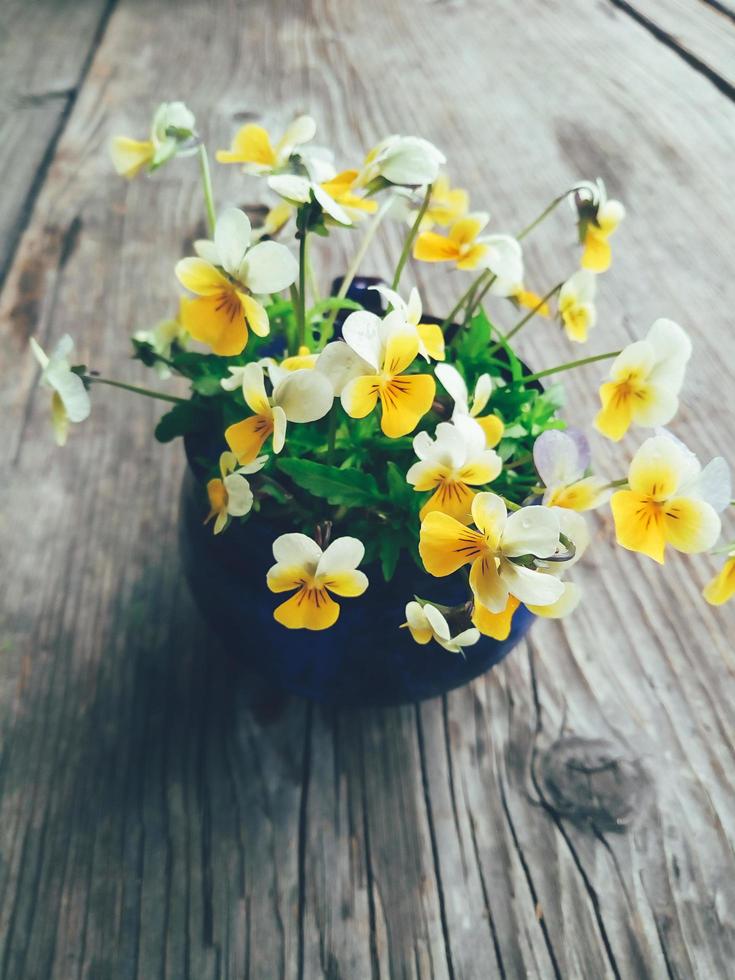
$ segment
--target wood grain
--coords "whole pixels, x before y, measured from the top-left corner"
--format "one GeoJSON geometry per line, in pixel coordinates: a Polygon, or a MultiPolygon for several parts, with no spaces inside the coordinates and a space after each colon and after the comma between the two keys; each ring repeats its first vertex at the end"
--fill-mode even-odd
{"type": "MultiPolygon", "coordinates": [[[[25,347],[30,333],[49,344],[69,329],[88,364],[135,382],[152,380],[128,358],[128,333],[168,312],[175,294],[172,265],[202,228],[195,169],[183,161],[147,180],[123,184],[113,176],[104,150],[110,134],[145,132],[150,106],[163,97],[189,100],[213,146],[225,145],[238,122],[255,116],[278,129],[296,111],[313,109],[324,137],[347,162],[389,131],[420,132],[447,150],[452,172],[493,215],[494,230],[517,230],[577,177],[601,174],[630,211],[614,240],[615,266],[600,284],[600,320],[588,352],[617,348],[662,315],[675,317],[692,333],[696,349],[675,430],[705,458],[720,452],[735,461],[735,437],[724,395],[732,386],[732,171],[735,107],[712,82],[610,3],[359,3],[327,0],[215,3],[120,0],[110,14],[59,136],[19,247],[3,225],[0,242],[15,252],[2,297],[0,504],[0,976],[6,980],[274,978],[725,977],[735,954],[733,611],[705,607],[698,593],[713,569],[709,559],[673,560],[662,570],[613,547],[609,517],[594,518],[595,546],[578,570],[587,598],[571,620],[535,625],[530,643],[489,675],[439,701],[392,711],[328,712],[296,702],[278,704],[204,630],[185,589],[177,558],[177,495],[184,462],[179,447],[153,444],[156,406],[97,391],[92,416],[61,454],[51,448],[46,407],[25,347]]],[[[528,285],[541,289],[572,270],[576,257],[569,213],[561,210],[527,242],[528,285]]],[[[523,357],[541,368],[577,353],[551,323],[536,323],[521,334],[523,357]]],[[[568,378],[569,418],[592,419],[600,370],[568,378]]],[[[414,270],[429,308],[446,309],[459,277],[427,268],[414,270]]],[[[255,203],[263,188],[222,167],[215,175],[220,202],[255,203]]],[[[46,7],[49,52],[63,43],[53,17],[93,17],[90,5],[46,7]]],[[[390,226],[369,261],[384,272],[400,231],[390,226]]],[[[621,450],[595,440],[601,469],[621,476],[621,450]]],[[[346,261],[339,246],[328,252],[323,282],[346,261]]],[[[56,76],[51,52],[37,67],[39,85],[56,76]]],[[[491,313],[507,327],[513,312],[498,302],[491,313]]]]}

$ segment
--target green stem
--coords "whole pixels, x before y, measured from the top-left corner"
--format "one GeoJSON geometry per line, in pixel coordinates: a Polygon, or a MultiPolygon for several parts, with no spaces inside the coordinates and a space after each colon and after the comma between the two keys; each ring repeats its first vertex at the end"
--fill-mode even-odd
{"type": "Polygon", "coordinates": [[[527,313],[508,333],[504,335],[502,342],[495,345],[489,349],[488,354],[491,355],[494,353],[520,331],[542,308],[547,301],[562,287],[563,283],[558,283],[540,300],[538,304],[527,313]]]}
{"type": "Polygon", "coordinates": [[[603,360],[617,357],[621,352],[620,350],[596,355],[570,362],[529,375],[524,376],[518,380],[525,384],[553,374],[573,369],[577,367],[603,360]]]}
{"type": "Polygon", "coordinates": [[[532,461],[533,457],[531,453],[527,453],[512,462],[508,462],[504,463],[503,468],[505,470],[511,470],[524,465],[532,461]]]}
{"type": "Polygon", "coordinates": [[[423,201],[416,218],[404,243],[394,275],[391,288],[396,291],[398,287],[402,273],[414,242],[419,232],[421,223],[429,206],[433,187],[433,185],[429,183],[423,201]]]}
{"type": "Polygon", "coordinates": [[[118,388],[158,400],[176,404],[181,403],[186,403],[190,400],[164,394],[153,390],[113,380],[100,377],[96,375],[87,375],[86,380],[91,383],[102,384],[118,388]]]}
{"type": "Polygon", "coordinates": [[[199,164],[205,203],[208,230],[211,238],[214,233],[216,222],[216,217],[210,169],[206,147],[204,143],[200,143],[198,148],[199,164]]]}
{"type": "Polygon", "coordinates": [[[490,288],[497,278],[495,274],[491,273],[489,278],[472,298],[468,304],[467,310],[465,314],[465,322],[471,321],[477,310],[481,305],[484,298],[490,288]]]}
{"type": "Polygon", "coordinates": [[[559,204],[567,197],[570,192],[569,190],[556,198],[529,224],[520,231],[516,236],[516,240],[521,240],[525,237],[536,227],[550,214],[554,211],[559,204]]]}
{"type": "MultiPolygon", "coordinates": [[[[336,298],[341,299],[345,298],[361,263],[375,235],[393,202],[393,196],[389,195],[376,213],[344,277],[336,298]]],[[[334,308],[327,322],[324,333],[327,340],[331,337],[339,308],[334,308]]]]}
{"type": "Polygon", "coordinates": [[[320,298],[318,285],[314,268],[311,259],[311,248],[308,248],[306,252],[306,271],[309,288],[311,295],[311,301],[312,305],[318,303],[320,298]]]}
{"type": "Polygon", "coordinates": [[[305,343],[306,331],[306,317],[305,313],[306,295],[306,273],[307,251],[307,230],[302,230],[299,246],[299,270],[298,303],[296,308],[298,329],[298,346],[299,350],[305,343]]]}
{"type": "Polygon", "coordinates": [[[513,511],[521,510],[521,505],[517,504],[506,497],[502,497],[502,498],[508,508],[513,511]]]}
{"type": "Polygon", "coordinates": [[[624,486],[628,484],[628,477],[613,481],[606,484],[602,489],[610,489],[624,486]]]}
{"type": "Polygon", "coordinates": [[[327,440],[328,440],[326,461],[328,465],[332,465],[335,451],[337,424],[338,422],[337,413],[337,406],[334,404],[328,418],[328,431],[327,440]]]}
{"type": "Polygon", "coordinates": [[[456,304],[442,322],[441,327],[442,332],[452,323],[455,317],[463,307],[472,297],[484,277],[488,275],[488,270],[483,270],[477,278],[471,282],[468,288],[460,297],[456,304]]]}

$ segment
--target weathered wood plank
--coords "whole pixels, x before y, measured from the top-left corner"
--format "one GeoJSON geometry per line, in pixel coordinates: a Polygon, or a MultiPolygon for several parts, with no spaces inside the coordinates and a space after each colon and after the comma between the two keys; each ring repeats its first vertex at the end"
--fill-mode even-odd
{"type": "Polygon", "coordinates": [[[0,200],[0,284],[3,279],[19,236],[30,215],[34,200],[56,148],[56,144],[105,24],[111,8],[111,0],[84,0],[77,2],[7,0],[0,9],[0,171],[3,175],[3,194],[0,200]]]}
{"type": "MultiPolygon", "coordinates": [[[[22,355],[29,332],[46,341],[69,329],[101,370],[119,370],[130,330],[167,312],[173,292],[172,264],[201,221],[196,174],[186,163],[128,187],[110,176],[104,145],[114,131],[140,132],[157,97],[189,99],[216,145],[223,145],[243,113],[260,112],[276,127],[297,110],[314,109],[325,136],[347,159],[388,131],[420,131],[447,149],[453,171],[494,214],[494,228],[517,229],[574,178],[601,173],[631,212],[615,238],[615,266],[600,286],[600,324],[589,350],[613,349],[662,314],[676,317],[693,333],[697,348],[676,430],[695,447],[735,457],[735,434],[719,412],[734,351],[724,284],[730,281],[733,245],[718,230],[732,225],[733,106],[708,81],[623,15],[606,7],[495,4],[491,16],[478,4],[259,4],[149,4],[123,0],[114,13],[67,124],[1,299],[10,345],[1,351],[3,424],[0,552],[13,567],[0,581],[3,657],[0,672],[0,976],[8,978],[431,977],[725,976],[733,953],[733,616],[704,607],[697,593],[711,569],[706,558],[653,570],[633,555],[613,551],[609,520],[595,520],[596,547],[578,573],[587,588],[587,602],[567,624],[538,623],[531,644],[488,677],[440,702],[391,712],[327,713],[290,703],[278,714],[249,711],[259,693],[206,634],[181,583],[175,544],[180,451],[151,443],[156,407],[98,396],[92,417],[62,456],[48,449],[45,404],[31,392],[35,371],[22,355]],[[608,741],[642,762],[647,775],[631,828],[619,835],[561,813],[544,780],[546,754],[560,733],[608,741]],[[437,51],[462,57],[462,73],[438,68],[437,51]]],[[[571,270],[569,215],[561,212],[528,243],[529,284],[538,287],[571,270]]],[[[551,324],[527,327],[522,350],[539,367],[568,359],[574,351],[551,324]]],[[[593,369],[569,381],[570,418],[593,417],[593,369]]],[[[246,203],[262,190],[230,170],[216,171],[221,199],[246,203]]],[[[446,306],[445,288],[456,276],[417,269],[429,305],[446,306]]],[[[608,444],[594,444],[611,478],[621,474],[608,444]]],[[[125,364],[126,378],[143,380],[141,366],[125,364]]],[[[492,313],[509,326],[511,313],[499,304],[492,313]]],[[[385,251],[374,249],[375,268],[385,268],[385,251]]]]}

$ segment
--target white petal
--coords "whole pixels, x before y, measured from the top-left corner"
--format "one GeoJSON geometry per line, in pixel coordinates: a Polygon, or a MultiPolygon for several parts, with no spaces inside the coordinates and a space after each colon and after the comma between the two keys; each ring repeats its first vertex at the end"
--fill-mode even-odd
{"type": "Polygon", "coordinates": [[[409,322],[414,325],[418,325],[420,323],[423,311],[420,295],[417,288],[412,287],[407,304],[407,317],[409,322]]]}
{"type": "Polygon", "coordinates": [[[311,182],[306,178],[301,176],[289,174],[283,174],[270,176],[267,181],[268,185],[273,191],[286,200],[298,204],[302,204],[308,202],[311,196],[311,182]]]}
{"type": "Polygon", "coordinates": [[[364,546],[360,540],[353,537],[346,536],[333,540],[320,557],[316,571],[317,575],[328,575],[356,569],[364,558],[365,550],[364,546]]]}
{"type": "Polygon", "coordinates": [[[500,566],[500,575],[509,592],[524,603],[531,603],[535,605],[548,605],[558,600],[564,592],[564,584],[556,577],[515,564],[507,560],[502,560],[500,566]]]}
{"type": "Polygon", "coordinates": [[[438,173],[440,166],[446,162],[446,158],[434,145],[423,139],[414,137],[399,137],[391,142],[379,166],[380,173],[387,180],[395,184],[412,185],[433,183],[438,173]]]}
{"type": "Polygon", "coordinates": [[[264,467],[268,460],[268,455],[261,455],[251,462],[237,468],[236,473],[251,475],[259,472],[264,467]]]}
{"type": "Polygon", "coordinates": [[[349,315],[345,321],[342,330],[343,338],[350,348],[372,367],[377,372],[381,365],[381,321],[379,317],[366,311],[357,311],[349,315]]]}
{"type": "Polygon", "coordinates": [[[471,412],[472,416],[478,416],[486,406],[492,393],[492,380],[489,374],[483,373],[476,381],[471,412]]]}
{"type": "Polygon", "coordinates": [[[482,262],[500,279],[515,282],[522,281],[523,275],[522,249],[518,241],[511,236],[500,234],[483,237],[477,240],[488,246],[488,251],[482,262]]]}
{"type": "Polygon", "coordinates": [[[298,275],[298,261],[286,246],[272,241],[260,242],[248,251],[237,272],[237,277],[255,294],[277,293],[294,283],[298,275]]]}
{"type": "Polygon", "coordinates": [[[282,408],[288,421],[299,423],[311,422],[323,418],[329,411],[334,401],[334,389],[329,379],[324,373],[309,369],[300,369],[289,373],[277,384],[273,394],[274,404],[282,408]]]}
{"type": "Polygon", "coordinates": [[[29,340],[32,353],[43,370],[46,368],[49,362],[49,358],[33,336],[29,340]]]}
{"type": "Polygon", "coordinates": [[[415,436],[412,443],[414,451],[419,460],[423,460],[431,454],[434,446],[434,442],[427,431],[422,431],[415,436]]]}
{"type": "Polygon", "coordinates": [[[729,506],[732,498],[732,485],[730,467],[723,457],[715,457],[703,468],[697,477],[686,486],[680,487],[678,495],[682,496],[695,495],[711,505],[718,514],[729,506]]]}
{"type": "Polygon", "coordinates": [[[424,605],[423,612],[437,640],[447,642],[450,638],[450,629],[446,619],[439,609],[428,603],[424,605]]]}
{"type": "Polygon", "coordinates": [[[273,419],[274,429],[272,439],[273,445],[273,449],[276,454],[280,453],[285,443],[287,424],[287,419],[284,410],[279,406],[273,407],[273,419]]]}
{"type": "Polygon", "coordinates": [[[464,459],[459,459],[457,466],[475,459],[484,453],[486,444],[486,436],[481,426],[474,418],[464,415],[455,415],[452,419],[452,426],[461,438],[464,451],[464,459]]]}
{"type": "Polygon", "coordinates": [[[224,485],[228,495],[228,500],[227,511],[231,516],[236,517],[243,516],[249,512],[252,507],[253,501],[253,495],[249,484],[243,475],[233,473],[225,477],[224,481],[224,485]]]}
{"type": "Polygon", "coordinates": [[[316,361],[315,370],[323,373],[330,381],[337,396],[341,395],[343,389],[350,381],[359,376],[370,373],[376,369],[356,354],[348,344],[343,341],[335,341],[326,345],[316,361]]]}
{"type": "Polygon", "coordinates": [[[450,645],[460,650],[464,647],[476,644],[479,640],[481,635],[478,629],[471,627],[452,638],[450,645]]]}
{"type": "Polygon", "coordinates": [[[687,363],[692,353],[692,345],[688,335],[678,324],[668,319],[662,318],[655,321],[649,331],[646,339],[653,349],[656,363],[650,374],[651,381],[667,386],[674,394],[678,394],[683,382],[687,363]]]}
{"type": "Polygon", "coordinates": [[[222,378],[220,382],[222,389],[229,391],[233,391],[241,387],[243,382],[243,378],[244,366],[231,367],[233,366],[227,368],[231,376],[222,378]]]}
{"type": "Polygon", "coordinates": [[[214,244],[218,258],[218,262],[229,274],[236,275],[251,241],[251,224],[246,214],[237,208],[227,208],[217,219],[214,236],[214,244]]]}
{"type": "Polygon", "coordinates": [[[406,604],[405,613],[407,624],[412,630],[423,631],[431,629],[430,625],[421,605],[416,601],[410,601],[406,604]]]}
{"type": "Polygon", "coordinates": [[[547,430],[536,439],[533,448],[534,464],[541,479],[546,487],[562,487],[577,481],[583,476],[585,467],[580,467],[581,462],[578,441],[562,430],[547,430]]]}
{"type": "Polygon", "coordinates": [[[554,509],[534,506],[523,508],[510,514],[506,522],[502,538],[502,553],[508,557],[516,557],[527,554],[531,554],[541,558],[553,555],[558,547],[560,530],[559,521],[554,509]]]}
{"type": "Polygon", "coordinates": [[[273,543],[273,555],[276,562],[288,568],[303,568],[309,570],[313,573],[322,555],[322,550],[316,542],[304,534],[298,533],[288,533],[277,538],[273,543]]]}
{"type": "Polygon", "coordinates": [[[68,366],[68,357],[72,354],[74,347],[74,342],[71,336],[66,332],[59,340],[53,350],[50,358],[51,362],[63,363],[68,366]]]}
{"type": "Polygon", "coordinates": [[[219,255],[216,245],[212,240],[200,239],[194,242],[194,250],[196,255],[212,265],[216,266],[222,264],[219,255]]]}
{"type": "Polygon", "coordinates": [[[397,292],[382,284],[377,284],[368,288],[379,293],[384,300],[396,310],[400,311],[407,315],[407,304],[397,292]]]}
{"type": "Polygon", "coordinates": [[[593,302],[596,292],[597,281],[594,273],[585,269],[580,269],[570,276],[562,286],[559,295],[560,300],[568,298],[574,299],[577,304],[587,304],[593,302]]]}
{"type": "Polygon", "coordinates": [[[243,366],[239,371],[242,386],[243,396],[248,406],[253,412],[260,413],[268,403],[268,399],[265,389],[263,368],[257,363],[250,363],[243,366]]]}
{"type": "Polygon", "coordinates": [[[610,378],[615,380],[631,371],[636,371],[647,377],[655,363],[655,354],[653,348],[645,339],[630,344],[625,347],[613,362],[610,369],[610,378]]]}
{"type": "Polygon", "coordinates": [[[567,508],[552,508],[559,522],[560,530],[572,543],[575,549],[575,554],[573,558],[565,562],[555,563],[560,572],[571,567],[578,562],[585,552],[589,544],[590,534],[587,522],[580,513],[567,508]]]}
{"type": "Polygon", "coordinates": [[[462,414],[468,414],[468,390],[464,380],[456,368],[448,364],[441,363],[436,365],[435,370],[436,376],[455,403],[462,414]]]}
{"type": "Polygon", "coordinates": [[[312,190],[315,199],[322,208],[323,211],[339,223],[347,226],[352,225],[352,220],[344,209],[318,184],[312,184],[312,190]]]}
{"type": "Polygon", "coordinates": [[[302,115],[295,118],[288,126],[279,142],[279,146],[284,148],[297,146],[309,142],[315,136],[316,130],[316,122],[310,115],[302,115]]]}
{"type": "Polygon", "coordinates": [[[46,372],[46,377],[48,382],[58,394],[64,406],[67,415],[70,421],[75,423],[83,421],[89,416],[91,407],[89,395],[81,378],[72,372],[64,365],[55,365],[52,360],[46,372]]]}
{"type": "Polygon", "coordinates": [[[558,619],[566,616],[573,612],[576,608],[581,598],[581,591],[575,583],[571,582],[562,582],[564,590],[560,598],[551,604],[542,606],[530,604],[527,605],[529,611],[538,616],[545,618],[558,619]]]}

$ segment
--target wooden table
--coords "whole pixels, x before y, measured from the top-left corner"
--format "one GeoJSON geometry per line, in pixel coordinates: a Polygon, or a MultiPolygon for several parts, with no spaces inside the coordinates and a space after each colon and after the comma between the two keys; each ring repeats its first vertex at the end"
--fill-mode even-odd
{"type": "MultiPolygon", "coordinates": [[[[735,463],[732,404],[735,132],[735,7],[732,0],[457,2],[327,0],[191,2],[6,0],[1,12],[0,270],[2,274],[0,580],[0,975],[7,980],[155,978],[620,977],[721,978],[735,971],[734,608],[714,611],[698,595],[715,566],[707,557],[669,561],[664,569],[613,546],[610,516],[594,518],[594,546],[580,569],[587,600],[569,621],[537,623],[528,644],[487,677],[438,701],[395,710],[330,713],[297,701],[270,711],[237,671],[237,644],[218,654],[187,593],[177,555],[177,496],[184,463],[180,446],[159,447],[151,438],[158,407],[96,390],[92,416],[62,453],[52,447],[27,338],[50,344],[68,329],[91,366],[134,382],[151,381],[141,364],[126,361],[129,333],[167,313],[176,290],[171,267],[202,227],[196,167],[180,161],[152,179],[127,184],[112,175],[105,144],[114,132],[143,133],[154,103],[181,97],[193,107],[212,147],[225,145],[242,120],[260,118],[277,128],[298,111],[313,110],[324,138],[348,161],[390,131],[422,133],[446,150],[453,174],[502,231],[517,229],[576,178],[601,175],[630,212],[615,239],[615,264],[600,286],[600,323],[587,350],[615,349],[664,314],[682,322],[697,344],[675,430],[705,458],[721,452],[735,463]]],[[[561,212],[527,243],[530,285],[541,287],[567,266],[571,215],[561,212]]],[[[521,350],[535,366],[567,360],[571,347],[551,324],[527,328],[521,350]]],[[[568,378],[570,418],[591,420],[601,371],[594,367],[568,378]]],[[[227,168],[216,169],[218,200],[253,204],[261,188],[227,168]]],[[[448,275],[416,270],[430,307],[445,310],[448,275]]],[[[620,451],[595,440],[602,471],[620,476],[620,451]]],[[[381,272],[398,233],[390,228],[371,258],[381,272]]]]}

